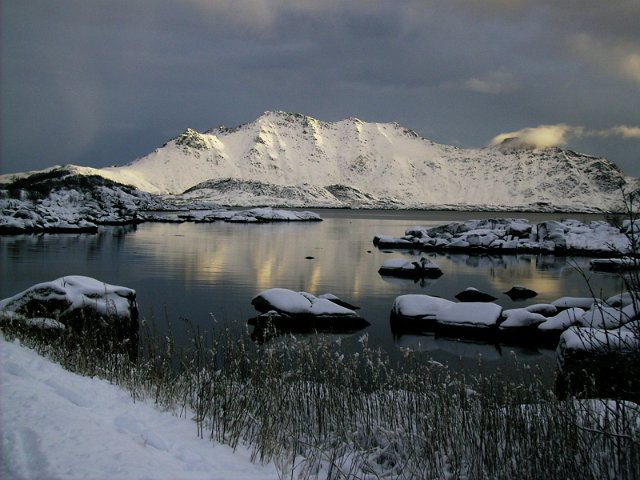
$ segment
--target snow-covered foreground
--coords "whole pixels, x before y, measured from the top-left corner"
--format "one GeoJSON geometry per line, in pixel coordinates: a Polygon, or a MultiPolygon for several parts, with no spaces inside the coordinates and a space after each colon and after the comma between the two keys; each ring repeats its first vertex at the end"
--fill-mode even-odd
{"type": "Polygon", "coordinates": [[[259,479],[278,478],[274,464],[258,465],[251,463],[249,451],[240,447],[234,452],[230,447],[197,438],[195,424],[188,419],[180,418],[146,403],[134,402],[127,392],[102,380],[80,376],[69,372],[16,342],[10,343],[0,336],[0,427],[2,438],[0,454],[0,478],[9,479],[158,479],[259,479]]]}

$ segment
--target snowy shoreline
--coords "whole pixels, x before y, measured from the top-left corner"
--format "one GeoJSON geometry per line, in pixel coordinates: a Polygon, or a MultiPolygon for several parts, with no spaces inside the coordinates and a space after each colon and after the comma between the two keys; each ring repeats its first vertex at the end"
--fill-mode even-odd
{"type": "Polygon", "coordinates": [[[0,401],[2,412],[0,477],[4,478],[127,479],[278,479],[276,468],[272,463],[262,465],[251,463],[249,450],[243,447],[235,448],[198,438],[195,424],[189,419],[168,411],[163,411],[148,402],[134,401],[129,392],[98,378],[84,377],[70,372],[23,346],[16,340],[10,343],[0,332],[0,401]]]}

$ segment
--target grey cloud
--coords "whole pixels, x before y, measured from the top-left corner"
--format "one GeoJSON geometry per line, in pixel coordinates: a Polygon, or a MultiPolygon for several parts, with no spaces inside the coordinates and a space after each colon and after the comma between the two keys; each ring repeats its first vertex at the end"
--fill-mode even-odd
{"type": "MultiPolygon", "coordinates": [[[[574,41],[582,34],[604,49],[621,44],[617,58],[624,59],[638,43],[639,33],[633,24],[640,15],[638,1],[619,1],[614,8],[596,1],[508,0],[471,1],[391,0],[316,1],[312,0],[127,0],[57,0],[7,0],[2,3],[0,88],[2,173],[69,162],[98,166],[129,161],[153,149],[188,126],[202,130],[221,123],[232,125],[250,121],[268,108],[298,111],[331,121],[354,115],[370,121],[398,121],[443,144],[459,139],[466,146],[482,146],[499,132],[512,132],[535,125],[582,125],[589,130],[605,130],[615,125],[637,125],[637,84],[617,69],[623,63],[577,50],[574,41]]],[[[568,137],[568,145],[610,151],[623,168],[640,173],[631,153],[635,138],[617,136],[568,137]]]]}

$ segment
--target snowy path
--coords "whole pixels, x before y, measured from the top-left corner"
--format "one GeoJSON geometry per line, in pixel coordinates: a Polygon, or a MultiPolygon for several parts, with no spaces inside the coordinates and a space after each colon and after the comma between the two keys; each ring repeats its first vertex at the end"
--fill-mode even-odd
{"type": "Polygon", "coordinates": [[[150,404],[134,403],[128,393],[101,380],[75,375],[16,343],[10,343],[0,336],[0,422],[2,442],[0,452],[0,478],[9,479],[161,479],[260,479],[277,478],[275,467],[251,464],[248,451],[239,448],[235,453],[229,447],[197,438],[195,423],[160,411],[150,404]]]}

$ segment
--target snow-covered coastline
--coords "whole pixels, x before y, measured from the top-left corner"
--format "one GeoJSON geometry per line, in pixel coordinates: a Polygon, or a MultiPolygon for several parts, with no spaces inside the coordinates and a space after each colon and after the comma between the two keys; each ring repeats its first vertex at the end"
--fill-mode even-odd
{"type": "MultiPolygon", "coordinates": [[[[192,221],[201,223],[219,221],[249,223],[308,221],[321,221],[321,217],[316,213],[305,211],[290,211],[268,207],[248,210],[230,210],[212,205],[208,202],[182,202],[143,192],[118,184],[99,184],[87,186],[53,186],[47,194],[41,195],[35,190],[22,189],[11,194],[9,190],[0,189],[0,234],[45,233],[97,233],[99,226],[139,224],[149,221],[162,222],[181,222],[192,221]]],[[[72,183],[79,178],[69,175],[72,183]]]]}
{"type": "Polygon", "coordinates": [[[547,221],[531,225],[527,219],[500,219],[470,220],[463,222],[455,222],[434,227],[413,226],[407,229],[404,236],[398,237],[381,234],[374,236],[373,243],[380,248],[413,249],[427,251],[473,251],[481,253],[532,253],[619,256],[631,254],[632,243],[629,234],[634,227],[626,220],[620,229],[604,221],[593,221],[587,224],[577,220],[547,221]]]}
{"type": "Polygon", "coordinates": [[[23,346],[17,341],[9,342],[0,334],[0,418],[2,441],[0,468],[0,477],[7,479],[167,479],[278,479],[274,464],[259,465],[250,462],[250,452],[241,446],[235,449],[198,438],[195,424],[188,418],[180,417],[171,412],[161,411],[150,403],[133,400],[128,392],[97,378],[84,377],[72,373],[23,346]]]}

